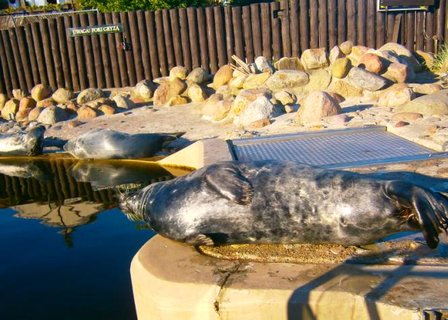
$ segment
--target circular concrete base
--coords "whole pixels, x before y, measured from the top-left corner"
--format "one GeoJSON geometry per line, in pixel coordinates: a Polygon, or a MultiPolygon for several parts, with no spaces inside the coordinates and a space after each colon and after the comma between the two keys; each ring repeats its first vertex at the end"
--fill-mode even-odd
{"type": "Polygon", "coordinates": [[[192,247],[157,236],[149,241],[141,248],[132,261],[131,272],[135,303],[139,319],[330,319],[424,319],[424,313],[448,308],[448,266],[394,265],[314,264],[260,263],[222,260],[201,255],[192,247]]]}

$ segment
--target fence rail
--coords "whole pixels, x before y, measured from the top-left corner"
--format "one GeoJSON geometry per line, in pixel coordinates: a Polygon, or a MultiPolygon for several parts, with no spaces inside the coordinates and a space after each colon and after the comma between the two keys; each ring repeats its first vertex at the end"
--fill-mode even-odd
{"type": "Polygon", "coordinates": [[[433,52],[441,42],[448,40],[447,22],[448,10],[445,0],[440,0],[428,11],[388,12],[376,12],[376,0],[284,0],[277,2],[252,4],[247,6],[194,8],[114,13],[86,13],[48,19],[13,29],[0,31],[0,92],[11,94],[12,89],[20,88],[28,92],[35,84],[44,83],[54,88],[67,87],[77,91],[90,87],[118,87],[135,85],[138,81],[167,75],[170,68],[181,64],[190,69],[201,66],[212,72],[230,61],[230,57],[235,54],[251,63],[255,57],[262,55],[268,58],[278,59],[284,56],[299,56],[305,49],[323,47],[328,49],[347,40],[370,47],[379,47],[388,41],[397,41],[413,51],[417,49],[433,52]],[[124,27],[124,34],[106,34],[72,38],[67,35],[66,28],[121,23],[124,27]],[[120,45],[123,39],[130,43],[131,51],[124,51],[120,45]]]}

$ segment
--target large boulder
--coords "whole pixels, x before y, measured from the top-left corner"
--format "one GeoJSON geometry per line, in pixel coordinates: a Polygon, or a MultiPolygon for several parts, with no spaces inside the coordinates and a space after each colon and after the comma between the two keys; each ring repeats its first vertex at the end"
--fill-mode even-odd
{"type": "Polygon", "coordinates": [[[188,103],[188,101],[186,97],[180,95],[176,95],[176,96],[171,97],[166,104],[168,106],[173,106],[184,105],[188,103]]]}
{"type": "Polygon", "coordinates": [[[77,111],[77,115],[78,120],[88,120],[97,117],[99,114],[97,110],[90,107],[86,105],[82,105],[77,111]]]}
{"type": "Polygon", "coordinates": [[[150,99],[153,97],[154,93],[154,84],[149,80],[143,80],[139,82],[138,82],[135,87],[133,91],[133,96],[137,98],[139,98],[146,102],[151,100],[150,99]]]}
{"type": "Polygon", "coordinates": [[[368,47],[357,45],[359,46],[353,46],[350,54],[346,56],[351,60],[353,66],[358,66],[360,58],[370,49],[368,47]]]}
{"type": "Polygon", "coordinates": [[[272,75],[264,84],[271,90],[276,91],[284,89],[296,87],[300,87],[305,85],[309,82],[309,78],[308,74],[302,71],[290,70],[279,70],[272,75]]]}
{"type": "Polygon", "coordinates": [[[245,80],[243,84],[243,89],[250,89],[257,88],[265,84],[265,83],[271,75],[271,73],[269,72],[262,72],[264,73],[254,74],[250,74],[245,80]]]}
{"type": "Polygon", "coordinates": [[[368,71],[373,73],[378,74],[382,73],[385,67],[385,66],[383,62],[379,56],[373,53],[366,52],[359,60],[358,68],[359,67],[361,67],[368,71]]]}
{"type": "Polygon", "coordinates": [[[190,84],[187,90],[187,94],[191,101],[192,102],[196,103],[197,102],[202,102],[206,100],[207,98],[207,96],[204,90],[201,86],[196,83],[191,83],[193,84],[190,84]]]}
{"type": "Polygon", "coordinates": [[[413,70],[407,65],[402,63],[394,62],[389,65],[386,72],[382,75],[386,78],[392,81],[399,83],[403,83],[414,79],[415,78],[415,74],[413,70]]]}
{"type": "Polygon", "coordinates": [[[12,92],[13,98],[19,100],[25,97],[26,97],[26,92],[25,94],[24,90],[20,89],[13,89],[12,92]]]}
{"type": "Polygon", "coordinates": [[[338,46],[334,46],[330,51],[329,56],[329,60],[330,64],[333,64],[337,59],[344,58],[345,56],[344,54],[338,46]]]}
{"type": "Polygon", "coordinates": [[[280,70],[290,70],[303,71],[304,69],[303,65],[298,57],[283,57],[276,62],[274,64],[275,69],[280,70]]]}
{"type": "Polygon", "coordinates": [[[45,108],[46,107],[37,106],[31,110],[28,115],[28,121],[37,121],[38,118],[40,114],[45,108]]]}
{"type": "Polygon", "coordinates": [[[295,104],[297,100],[296,96],[292,93],[288,91],[284,90],[282,91],[280,91],[274,94],[275,99],[283,105],[285,106],[288,105],[295,104]]]}
{"type": "Polygon", "coordinates": [[[325,48],[319,48],[315,49],[306,49],[302,54],[301,58],[301,62],[305,69],[309,70],[327,67],[328,66],[328,62],[326,50],[325,48]]]}
{"type": "Polygon", "coordinates": [[[37,119],[37,121],[41,123],[46,125],[50,125],[58,122],[68,120],[70,116],[70,114],[65,110],[56,106],[51,106],[42,110],[39,115],[37,119]]]}
{"type": "Polygon", "coordinates": [[[8,97],[4,94],[0,94],[0,111],[1,111],[5,104],[8,100],[8,97]]]}
{"type": "Polygon", "coordinates": [[[203,106],[202,111],[203,118],[207,120],[220,121],[226,118],[231,108],[232,104],[232,100],[228,99],[220,100],[215,100],[220,98],[219,97],[211,98],[215,95],[212,95],[203,106]]]}
{"type": "Polygon", "coordinates": [[[308,92],[326,90],[330,84],[332,79],[331,73],[324,69],[318,69],[316,70],[310,70],[309,73],[309,82],[305,85],[304,90],[304,92],[308,92]]]}
{"type": "Polygon", "coordinates": [[[55,102],[59,104],[63,104],[69,102],[73,97],[73,91],[70,90],[65,88],[59,88],[53,93],[52,98],[55,102]]]}
{"type": "Polygon", "coordinates": [[[153,98],[154,105],[159,106],[166,104],[171,98],[181,94],[187,89],[186,83],[178,78],[174,78],[174,80],[168,81],[163,81],[160,85],[156,90],[154,94],[154,100],[153,98]]]}
{"type": "Polygon", "coordinates": [[[188,75],[186,79],[188,81],[187,82],[191,83],[202,84],[206,82],[210,79],[210,74],[204,69],[200,67],[193,69],[188,75]]]}
{"type": "Polygon", "coordinates": [[[378,51],[391,51],[395,53],[398,57],[400,59],[406,63],[414,72],[418,72],[422,70],[422,67],[411,51],[402,45],[392,42],[390,42],[383,45],[383,46],[378,49],[378,51]]]}
{"type": "Polygon", "coordinates": [[[43,100],[37,101],[36,106],[39,107],[48,107],[56,105],[56,103],[52,98],[48,98],[43,100]]]}
{"type": "Polygon", "coordinates": [[[20,101],[19,108],[15,118],[19,122],[28,120],[28,115],[32,109],[36,108],[36,102],[34,99],[30,98],[22,98],[20,101]]]}
{"type": "Polygon", "coordinates": [[[241,113],[234,121],[235,124],[245,127],[257,121],[265,119],[269,119],[275,115],[275,106],[271,103],[269,99],[264,96],[260,96],[255,100],[247,105],[247,106],[241,113]]]}
{"type": "Polygon", "coordinates": [[[433,116],[448,115],[448,89],[444,89],[436,93],[419,97],[407,103],[396,109],[397,112],[409,112],[420,113],[424,115],[433,116]]]}
{"type": "Polygon", "coordinates": [[[262,73],[269,72],[267,73],[271,73],[275,70],[274,69],[270,61],[270,60],[263,56],[260,56],[256,58],[254,62],[257,70],[262,73]]]}
{"type": "Polygon", "coordinates": [[[104,92],[100,89],[93,88],[89,88],[80,92],[77,97],[77,100],[76,100],[78,104],[82,104],[99,99],[103,97],[104,97],[104,92]]]}
{"type": "Polygon", "coordinates": [[[351,66],[351,61],[347,58],[339,58],[334,61],[334,62],[332,66],[332,76],[341,79],[341,78],[345,78],[350,70],[351,66]]]}
{"type": "Polygon", "coordinates": [[[230,114],[233,116],[238,115],[245,110],[248,105],[252,102],[256,100],[258,97],[263,96],[269,99],[271,98],[271,94],[270,91],[264,88],[259,88],[257,89],[251,89],[243,90],[237,95],[232,103],[230,114]]]}
{"type": "Polygon", "coordinates": [[[188,70],[186,67],[182,66],[176,66],[171,69],[169,75],[169,79],[172,80],[176,79],[185,80],[188,74],[188,70]]]}
{"type": "Polygon", "coordinates": [[[322,91],[316,91],[309,94],[305,99],[297,114],[296,122],[301,125],[306,126],[311,126],[320,123],[323,118],[336,115],[342,112],[340,105],[326,92],[322,91]]]}
{"type": "Polygon", "coordinates": [[[15,119],[15,116],[19,108],[19,100],[15,99],[10,99],[12,100],[7,101],[4,106],[1,110],[1,114],[2,118],[6,120],[10,120],[15,119]]]}
{"type": "Polygon", "coordinates": [[[136,105],[129,97],[121,95],[117,95],[112,99],[115,103],[117,107],[117,108],[124,109],[131,109],[136,107],[136,105]]]}
{"type": "Polygon", "coordinates": [[[360,68],[354,67],[349,72],[346,78],[349,83],[354,86],[357,86],[363,89],[371,91],[375,91],[380,90],[384,88],[389,84],[388,80],[380,76],[360,68]]]}
{"type": "Polygon", "coordinates": [[[52,92],[51,88],[50,87],[43,84],[39,84],[35,86],[34,86],[31,91],[31,97],[37,102],[45,99],[51,96],[52,92]]]}
{"type": "Polygon", "coordinates": [[[116,113],[117,112],[115,108],[113,106],[107,105],[106,104],[98,107],[98,110],[104,115],[111,115],[116,113]]]}
{"type": "Polygon", "coordinates": [[[433,67],[435,57],[433,53],[427,52],[420,50],[416,50],[415,53],[417,56],[417,57],[425,67],[429,70],[433,67]]]}
{"type": "Polygon", "coordinates": [[[414,86],[413,90],[415,93],[422,94],[432,94],[438,92],[442,90],[442,86],[440,84],[434,83],[428,83],[424,84],[419,84],[414,86]]]}
{"type": "Polygon", "coordinates": [[[233,73],[232,67],[229,65],[224,65],[217,71],[213,79],[213,83],[209,86],[211,87],[215,89],[216,89],[221,86],[226,85],[232,79],[233,73]]]}
{"type": "Polygon", "coordinates": [[[350,41],[345,41],[339,45],[339,47],[341,50],[343,54],[348,55],[351,53],[353,47],[353,43],[350,41]]]}
{"type": "Polygon", "coordinates": [[[363,89],[353,85],[348,82],[344,79],[345,80],[337,80],[332,83],[329,88],[329,91],[333,92],[345,98],[354,97],[358,97],[363,95],[363,89]]]}
{"type": "Polygon", "coordinates": [[[404,84],[398,84],[392,86],[384,91],[380,96],[378,101],[378,105],[386,107],[390,107],[395,108],[407,103],[415,98],[415,94],[412,89],[411,89],[404,84]]]}

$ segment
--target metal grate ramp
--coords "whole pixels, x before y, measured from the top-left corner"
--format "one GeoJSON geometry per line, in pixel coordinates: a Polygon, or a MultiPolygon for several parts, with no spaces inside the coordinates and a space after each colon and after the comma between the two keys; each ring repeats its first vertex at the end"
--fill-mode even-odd
{"type": "Polygon", "coordinates": [[[339,168],[418,160],[422,160],[435,157],[448,157],[448,153],[438,153],[431,149],[424,147],[386,131],[386,127],[367,127],[367,128],[335,130],[330,130],[322,132],[280,135],[255,138],[233,140],[229,142],[232,150],[234,159],[239,161],[272,159],[277,160],[291,160],[313,165],[321,166],[329,168],[339,168]]]}

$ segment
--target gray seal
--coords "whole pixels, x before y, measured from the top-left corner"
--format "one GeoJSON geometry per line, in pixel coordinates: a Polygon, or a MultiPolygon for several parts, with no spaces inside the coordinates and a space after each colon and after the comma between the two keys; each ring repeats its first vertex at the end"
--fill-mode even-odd
{"type": "Polygon", "coordinates": [[[35,156],[41,154],[43,150],[43,143],[45,130],[45,126],[36,126],[28,131],[16,132],[17,133],[0,134],[0,156],[35,156]]]}
{"type": "Polygon", "coordinates": [[[408,181],[395,179],[389,180],[384,175],[379,179],[372,175],[319,168],[293,162],[267,161],[248,162],[224,162],[205,167],[190,174],[173,180],[153,184],[120,200],[122,210],[138,215],[146,221],[153,230],[165,237],[195,245],[241,244],[252,243],[332,243],[344,245],[366,245],[395,233],[413,230],[421,230],[429,248],[437,247],[440,233],[448,231],[448,200],[441,194],[408,181]]]}
{"type": "Polygon", "coordinates": [[[97,129],[88,132],[74,139],[69,140],[64,146],[64,150],[71,154],[75,157],[81,159],[120,159],[143,158],[153,156],[156,152],[160,151],[165,144],[175,139],[176,135],[150,133],[138,134],[129,134],[107,129],[97,129]]]}

